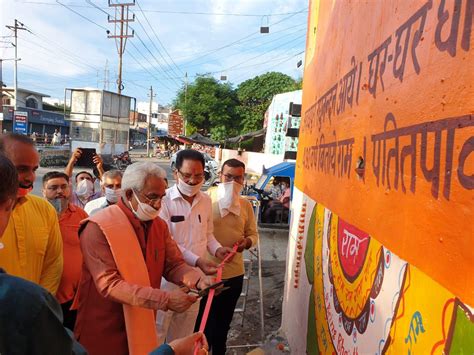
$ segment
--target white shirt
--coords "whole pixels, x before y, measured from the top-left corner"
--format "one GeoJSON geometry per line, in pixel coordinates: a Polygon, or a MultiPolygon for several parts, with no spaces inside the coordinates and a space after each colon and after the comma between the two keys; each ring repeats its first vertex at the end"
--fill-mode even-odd
{"type": "Polygon", "coordinates": [[[86,213],[90,216],[91,216],[105,208],[109,206],[105,196],[104,197],[100,197],[91,201],[90,201],[85,205],[84,209],[86,213]]]}
{"type": "Polygon", "coordinates": [[[216,250],[222,246],[215,238],[213,232],[212,203],[210,197],[206,194],[200,191],[194,198],[192,205],[183,198],[176,185],[166,190],[166,195],[162,200],[160,216],[168,225],[172,238],[175,240],[183,254],[185,261],[192,266],[196,266],[196,261],[205,255],[207,249],[211,255],[215,255],[216,250]]]}

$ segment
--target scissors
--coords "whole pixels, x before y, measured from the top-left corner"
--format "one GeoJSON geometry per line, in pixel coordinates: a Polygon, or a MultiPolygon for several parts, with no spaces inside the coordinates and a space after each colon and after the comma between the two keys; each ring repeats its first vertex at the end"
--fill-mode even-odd
{"type": "MultiPolygon", "coordinates": [[[[205,288],[200,290],[190,289],[189,293],[194,293],[198,295],[198,297],[206,297],[211,289],[215,289],[222,285],[224,285],[224,281],[220,281],[205,288]]],[[[218,290],[220,292],[221,292],[230,288],[231,287],[223,287],[218,290]]]]}

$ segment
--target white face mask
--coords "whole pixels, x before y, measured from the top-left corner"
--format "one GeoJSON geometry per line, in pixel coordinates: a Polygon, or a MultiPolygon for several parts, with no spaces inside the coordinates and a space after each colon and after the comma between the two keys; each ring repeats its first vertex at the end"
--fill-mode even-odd
{"type": "Polygon", "coordinates": [[[199,184],[195,185],[190,185],[185,182],[179,178],[178,177],[178,182],[177,186],[179,191],[186,196],[187,196],[191,197],[195,195],[199,192],[201,188],[204,183],[203,179],[199,184]]]}
{"type": "Polygon", "coordinates": [[[55,209],[58,215],[62,213],[67,207],[68,205],[68,199],[64,198],[58,198],[54,199],[48,199],[48,200],[55,209]]]}
{"type": "Polygon", "coordinates": [[[130,200],[129,202],[130,206],[133,212],[138,219],[142,221],[149,221],[155,219],[159,214],[160,210],[158,208],[158,210],[147,204],[140,201],[137,196],[134,190],[133,192],[134,196],[138,203],[138,206],[136,212],[133,208],[133,207],[130,200]]]}
{"type": "Polygon", "coordinates": [[[105,190],[105,194],[106,200],[110,203],[114,204],[118,202],[118,200],[121,195],[121,189],[113,190],[115,189],[107,188],[106,186],[105,190]]]}
{"type": "Polygon", "coordinates": [[[223,210],[225,209],[237,215],[240,215],[240,201],[239,203],[240,196],[243,186],[235,181],[225,182],[219,184],[217,188],[217,195],[219,207],[222,214],[226,214],[223,210]]]}
{"type": "Polygon", "coordinates": [[[79,182],[76,187],[76,193],[80,199],[86,200],[93,194],[94,190],[94,186],[92,182],[90,180],[84,179],[79,182]]]}

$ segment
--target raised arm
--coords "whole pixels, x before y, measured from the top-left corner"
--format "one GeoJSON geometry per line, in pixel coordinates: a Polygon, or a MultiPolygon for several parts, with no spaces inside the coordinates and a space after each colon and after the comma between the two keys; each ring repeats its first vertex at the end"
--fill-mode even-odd
{"type": "Polygon", "coordinates": [[[64,171],[65,175],[66,174],[71,178],[73,174],[73,169],[77,161],[80,157],[82,153],[82,152],[80,148],[76,148],[72,154],[66,167],[64,171]]]}

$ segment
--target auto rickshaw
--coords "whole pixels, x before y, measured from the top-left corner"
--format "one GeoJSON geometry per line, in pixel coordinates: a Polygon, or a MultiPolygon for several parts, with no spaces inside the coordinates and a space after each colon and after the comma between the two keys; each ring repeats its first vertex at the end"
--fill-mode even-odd
{"type": "Polygon", "coordinates": [[[290,207],[293,191],[295,172],[295,162],[283,162],[267,169],[264,166],[262,174],[256,184],[247,186],[244,190],[244,195],[256,197],[260,203],[260,210],[257,221],[260,225],[267,225],[287,227],[290,219],[290,207]],[[272,187],[278,186],[282,182],[288,183],[289,195],[289,199],[288,203],[278,203],[279,196],[274,196],[274,188],[272,192],[272,187]]]}

